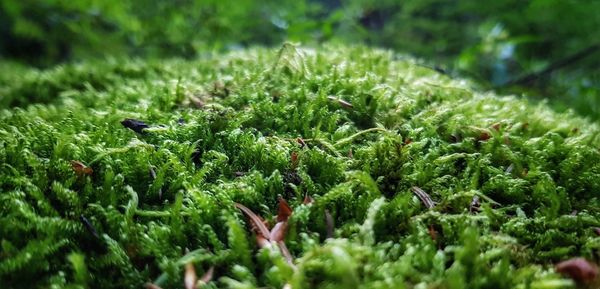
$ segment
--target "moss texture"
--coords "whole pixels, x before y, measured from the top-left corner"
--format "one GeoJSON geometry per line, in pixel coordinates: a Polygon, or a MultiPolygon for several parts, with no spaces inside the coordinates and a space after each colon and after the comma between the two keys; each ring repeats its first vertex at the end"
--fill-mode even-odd
{"type": "Polygon", "coordinates": [[[155,62],[113,60],[62,66],[42,71],[19,68],[19,73],[0,77],[0,250],[0,282],[3,288],[140,288],[148,281],[164,288],[183,288],[184,264],[193,264],[199,275],[214,267],[214,277],[203,288],[487,288],[572,288],[578,284],[554,272],[553,264],[578,255],[597,262],[600,257],[600,238],[593,230],[600,225],[600,128],[571,114],[556,114],[542,104],[470,90],[468,82],[452,79],[393,53],[361,47],[322,47],[317,50],[299,49],[286,43],[279,51],[260,49],[206,57],[195,61],[174,60],[155,62]],[[293,210],[284,242],[294,258],[291,266],[276,245],[259,248],[248,218],[234,206],[241,203],[272,225],[276,223],[278,197],[286,198],[293,210]],[[306,195],[315,200],[305,205],[306,195]]]}

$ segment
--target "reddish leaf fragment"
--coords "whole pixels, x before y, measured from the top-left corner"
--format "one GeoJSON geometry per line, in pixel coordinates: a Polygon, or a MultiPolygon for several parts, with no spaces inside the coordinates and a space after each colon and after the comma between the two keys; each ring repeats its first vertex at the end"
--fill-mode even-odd
{"type": "Polygon", "coordinates": [[[185,265],[184,284],[186,289],[196,289],[196,285],[197,279],[196,271],[194,265],[190,262],[185,265]]]}
{"type": "Polygon", "coordinates": [[[305,194],[305,197],[303,201],[303,204],[307,205],[313,203],[314,201],[314,200],[311,196],[307,194],[306,196],[305,194]]]}
{"type": "Polygon", "coordinates": [[[144,133],[144,129],[150,128],[147,124],[142,121],[128,118],[120,122],[125,127],[130,129],[136,132],[141,134],[144,133]]]}
{"type": "Polygon", "coordinates": [[[73,160],[72,159],[71,164],[72,168],[77,175],[81,176],[88,175],[92,175],[93,171],[92,169],[81,162],[73,160]]]}
{"type": "Polygon", "coordinates": [[[588,282],[593,280],[597,277],[598,273],[598,268],[593,264],[589,262],[583,258],[574,258],[561,262],[556,265],[555,270],[560,273],[569,277],[578,282],[588,282]]]}
{"type": "Polygon", "coordinates": [[[491,138],[491,134],[487,132],[484,132],[480,133],[480,134],[478,138],[481,141],[485,141],[490,139],[491,138]]]}
{"type": "Polygon", "coordinates": [[[279,202],[277,220],[279,222],[286,222],[291,214],[292,214],[292,210],[287,202],[280,195],[279,197],[279,202]]]}
{"type": "Polygon", "coordinates": [[[414,193],[428,209],[434,208],[435,204],[429,195],[419,187],[413,186],[412,189],[414,193]]]}
{"type": "Polygon", "coordinates": [[[412,139],[408,138],[407,137],[404,141],[404,145],[407,145],[412,143],[414,141],[412,139]]]}
{"type": "Polygon", "coordinates": [[[211,266],[208,271],[207,270],[199,280],[205,284],[209,282],[213,279],[214,270],[214,266],[211,266]]]}
{"type": "Polygon", "coordinates": [[[594,230],[595,233],[600,236],[600,227],[595,227],[594,230]]]}
{"type": "Polygon", "coordinates": [[[497,123],[495,123],[491,126],[494,130],[499,131],[501,128],[502,124],[499,122],[497,123]]]}
{"type": "Polygon", "coordinates": [[[253,228],[255,228],[258,234],[259,234],[264,238],[268,240],[270,236],[270,232],[263,222],[263,220],[254,213],[251,210],[244,206],[238,203],[235,203],[235,207],[239,209],[245,214],[247,215],[250,220],[252,224],[253,228]]]}
{"type": "Polygon", "coordinates": [[[292,152],[291,155],[291,167],[292,169],[296,169],[299,163],[298,157],[298,153],[296,152],[292,152]]]}
{"type": "Polygon", "coordinates": [[[271,245],[270,241],[266,238],[259,234],[257,234],[256,237],[256,241],[259,248],[265,248],[271,246],[271,245]]]}
{"type": "Polygon", "coordinates": [[[334,96],[328,96],[328,99],[334,101],[335,101],[341,105],[342,106],[346,108],[353,108],[353,105],[350,103],[346,101],[341,99],[334,96]]]}

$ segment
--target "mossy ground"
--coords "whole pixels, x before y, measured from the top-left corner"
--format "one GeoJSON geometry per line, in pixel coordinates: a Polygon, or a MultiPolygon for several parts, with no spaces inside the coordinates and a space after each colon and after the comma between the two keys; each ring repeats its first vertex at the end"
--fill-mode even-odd
{"type": "Polygon", "coordinates": [[[578,255],[597,262],[600,258],[600,238],[592,229],[600,224],[600,128],[571,114],[555,114],[543,104],[532,104],[520,99],[472,91],[466,82],[455,80],[392,53],[364,48],[324,47],[317,50],[299,50],[287,44],[280,51],[257,49],[191,61],[177,60],[154,62],[114,60],[62,66],[42,71],[27,69],[0,78],[0,175],[0,284],[5,288],[140,288],[148,281],[166,288],[182,288],[184,265],[191,262],[200,274],[214,266],[214,277],[207,288],[281,288],[287,284],[297,288],[570,288],[577,284],[553,271],[554,263],[578,255]],[[233,204],[242,203],[274,225],[279,195],[293,207],[285,242],[295,260],[293,269],[276,248],[258,248],[248,220],[233,204]],[[138,133],[120,124],[127,117],[144,121],[150,127],[138,133]],[[411,188],[420,187],[436,204],[429,210],[411,188]],[[333,236],[328,239],[326,213],[333,217],[333,236]],[[85,171],[70,162],[79,161],[93,171],[85,171]],[[315,199],[312,204],[302,204],[306,195],[315,199]]]}

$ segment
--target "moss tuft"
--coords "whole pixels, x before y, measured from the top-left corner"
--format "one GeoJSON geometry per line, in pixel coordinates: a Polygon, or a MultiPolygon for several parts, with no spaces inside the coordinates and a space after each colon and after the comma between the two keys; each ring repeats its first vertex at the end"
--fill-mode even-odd
{"type": "Polygon", "coordinates": [[[195,60],[90,62],[42,71],[22,69],[19,75],[3,77],[0,94],[0,283],[6,288],[138,288],[148,281],[164,288],[182,288],[184,266],[191,263],[201,273],[214,266],[214,276],[208,286],[224,288],[484,288],[568,288],[576,285],[553,270],[554,263],[576,256],[599,262],[600,240],[592,228],[600,226],[600,127],[572,114],[557,114],[545,106],[514,97],[472,91],[465,81],[455,80],[386,51],[357,47],[324,47],[313,51],[286,44],[281,50],[254,49],[195,60]],[[275,245],[259,248],[250,223],[233,205],[240,202],[274,227],[279,195],[288,201],[294,212],[287,222],[286,245],[294,259],[291,266],[275,245]]]}

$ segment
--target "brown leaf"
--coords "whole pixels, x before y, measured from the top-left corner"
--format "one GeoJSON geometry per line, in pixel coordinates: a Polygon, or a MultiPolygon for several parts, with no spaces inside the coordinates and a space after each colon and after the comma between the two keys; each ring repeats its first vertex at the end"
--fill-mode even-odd
{"type": "Polygon", "coordinates": [[[595,233],[600,236],[600,227],[595,227],[594,230],[595,233]]]}
{"type": "Polygon", "coordinates": [[[485,141],[490,139],[491,138],[491,134],[487,132],[481,132],[478,138],[481,141],[485,141]]]}
{"type": "Polygon", "coordinates": [[[292,210],[287,202],[280,195],[279,197],[279,202],[277,220],[279,222],[286,222],[291,214],[292,214],[292,210]]]}
{"type": "Polygon", "coordinates": [[[420,188],[416,186],[413,186],[412,189],[414,193],[422,202],[428,209],[434,208],[435,204],[429,195],[424,191],[420,188]]]}
{"type": "Polygon", "coordinates": [[[77,175],[81,176],[86,175],[90,176],[93,172],[92,168],[91,168],[87,166],[81,162],[73,160],[72,159],[71,164],[72,168],[77,175]]]}
{"type": "Polygon", "coordinates": [[[589,262],[583,258],[574,258],[561,262],[555,266],[555,270],[560,273],[569,277],[578,282],[588,282],[593,280],[597,277],[598,273],[598,268],[593,264],[589,262]]]}
{"type": "Polygon", "coordinates": [[[196,289],[196,285],[197,279],[196,271],[194,265],[190,262],[185,265],[185,267],[184,284],[186,289],[196,289]]]}
{"type": "Polygon", "coordinates": [[[270,235],[270,232],[263,222],[263,220],[254,213],[251,210],[244,206],[238,203],[235,203],[235,207],[239,209],[248,216],[252,224],[252,225],[261,236],[266,239],[269,239],[270,235]]]}

